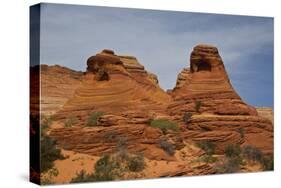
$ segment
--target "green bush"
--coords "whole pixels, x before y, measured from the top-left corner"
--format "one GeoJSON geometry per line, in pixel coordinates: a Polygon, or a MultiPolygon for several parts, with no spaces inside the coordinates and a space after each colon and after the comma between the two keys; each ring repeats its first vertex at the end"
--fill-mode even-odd
{"type": "Polygon", "coordinates": [[[183,117],[183,121],[187,124],[191,118],[192,117],[192,113],[188,112],[186,112],[183,117]]]}
{"type": "Polygon", "coordinates": [[[225,147],[225,157],[226,157],[224,161],[220,164],[215,167],[217,171],[217,172],[222,173],[231,173],[238,172],[241,168],[242,163],[243,165],[243,161],[241,157],[241,150],[240,145],[236,145],[230,144],[225,147]]]}
{"type": "Polygon", "coordinates": [[[159,142],[160,149],[161,147],[167,154],[172,156],[173,154],[174,156],[175,150],[176,148],[174,144],[171,143],[165,139],[161,139],[159,142]]]}
{"type": "Polygon", "coordinates": [[[98,160],[95,165],[95,173],[91,176],[93,176],[94,181],[108,181],[113,180],[121,176],[122,174],[121,164],[111,156],[109,155],[105,155],[98,160]]]}
{"type": "Polygon", "coordinates": [[[113,131],[107,131],[109,132],[106,132],[103,134],[103,138],[107,141],[109,142],[113,142],[117,140],[118,134],[117,132],[113,131]]]}
{"type": "Polygon", "coordinates": [[[119,137],[117,141],[117,149],[120,150],[126,149],[128,145],[128,141],[127,137],[119,137]]]}
{"type": "Polygon", "coordinates": [[[76,177],[74,178],[72,178],[71,183],[76,183],[85,182],[89,182],[93,181],[91,175],[86,173],[86,171],[82,170],[78,173],[76,173],[76,177]]]}
{"type": "Polygon", "coordinates": [[[251,161],[257,162],[261,162],[262,161],[264,157],[262,152],[257,148],[253,146],[249,145],[245,146],[244,146],[242,150],[242,153],[243,157],[251,161]]]}
{"type": "Polygon", "coordinates": [[[71,127],[79,122],[79,119],[76,117],[72,117],[68,119],[67,119],[64,124],[64,127],[71,127]]]}
{"type": "Polygon", "coordinates": [[[145,167],[145,163],[143,155],[136,155],[130,156],[132,155],[127,154],[128,158],[120,158],[119,153],[116,155],[117,154],[109,155],[105,155],[102,157],[95,163],[94,168],[94,172],[90,174],[88,174],[84,171],[83,170],[78,173],[77,174],[71,181],[73,183],[83,182],[102,181],[110,181],[118,179],[122,179],[123,176],[124,178],[124,173],[131,171],[132,172],[138,172],[142,171],[145,167]]]}
{"type": "Polygon", "coordinates": [[[266,171],[270,171],[274,170],[274,160],[272,155],[266,157],[264,157],[261,163],[263,167],[263,170],[266,171]]]}
{"type": "Polygon", "coordinates": [[[203,150],[204,150],[207,155],[213,155],[214,153],[215,147],[216,147],[214,143],[210,141],[206,140],[202,141],[201,141],[196,144],[197,146],[203,150]]]}
{"type": "Polygon", "coordinates": [[[64,159],[63,155],[61,154],[61,150],[57,148],[56,147],[56,143],[54,140],[47,136],[42,136],[41,139],[40,143],[41,151],[41,157],[40,155],[41,161],[40,165],[41,169],[41,172],[45,172],[52,168],[54,164],[53,163],[55,160],[60,159],[64,159]]]}
{"type": "Polygon", "coordinates": [[[274,163],[273,160],[273,156],[269,155],[270,156],[265,156],[259,149],[253,146],[249,145],[243,147],[242,152],[243,157],[250,161],[259,162],[262,166],[264,171],[265,170],[273,170],[274,163]]]}
{"type": "Polygon", "coordinates": [[[197,100],[195,102],[195,111],[198,112],[199,112],[200,109],[202,105],[202,102],[197,100]]]}
{"type": "Polygon", "coordinates": [[[40,126],[41,131],[41,135],[45,135],[46,133],[49,129],[49,128],[53,122],[53,118],[54,117],[50,116],[41,115],[40,126]]]}
{"type": "Polygon", "coordinates": [[[145,163],[143,155],[138,155],[130,157],[127,163],[129,170],[133,172],[138,172],[142,171],[145,167],[145,163]]]}
{"type": "Polygon", "coordinates": [[[53,168],[49,169],[46,173],[47,174],[44,174],[41,178],[41,184],[43,185],[47,185],[54,184],[54,182],[52,180],[53,178],[58,176],[59,172],[57,168],[53,168]]]}
{"type": "Polygon", "coordinates": [[[240,157],[241,151],[240,145],[236,145],[230,144],[231,145],[227,145],[225,149],[225,156],[229,158],[240,157]]]}
{"type": "Polygon", "coordinates": [[[104,155],[106,156],[101,157],[96,163],[94,167],[95,171],[94,173],[90,174],[88,174],[83,170],[78,173],[77,173],[76,177],[72,178],[71,183],[87,182],[100,181],[111,181],[119,177],[120,175],[120,171],[119,173],[120,168],[120,164],[116,161],[113,160],[111,156],[107,155],[104,155]]]}
{"type": "Polygon", "coordinates": [[[92,112],[89,117],[87,122],[87,126],[91,126],[89,127],[93,126],[96,126],[100,117],[106,113],[102,112],[99,112],[99,111],[97,112],[92,112]]]}
{"type": "Polygon", "coordinates": [[[128,142],[127,137],[121,137],[117,139],[117,143],[116,147],[117,151],[117,158],[121,160],[119,161],[124,161],[128,160],[130,156],[129,155],[127,150],[128,144],[128,142]]]}
{"type": "Polygon", "coordinates": [[[166,134],[168,130],[177,131],[179,130],[179,127],[177,123],[167,120],[163,119],[154,119],[156,120],[152,120],[150,123],[151,128],[152,127],[158,128],[164,133],[162,134],[166,134]]]}
{"type": "Polygon", "coordinates": [[[218,173],[233,173],[238,172],[241,168],[241,162],[242,164],[241,158],[237,158],[236,157],[232,158],[227,158],[226,161],[224,161],[220,164],[214,167],[218,173]]]}
{"type": "Polygon", "coordinates": [[[200,161],[207,163],[213,163],[217,161],[217,158],[212,156],[213,155],[204,155],[200,157],[199,160],[200,161]]]}

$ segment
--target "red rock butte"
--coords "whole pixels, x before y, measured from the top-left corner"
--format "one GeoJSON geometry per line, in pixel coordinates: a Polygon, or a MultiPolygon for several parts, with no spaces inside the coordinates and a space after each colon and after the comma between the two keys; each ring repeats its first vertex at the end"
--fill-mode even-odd
{"type": "Polygon", "coordinates": [[[128,141],[128,150],[132,152],[143,152],[146,158],[156,160],[175,160],[175,158],[166,154],[158,145],[160,139],[168,135],[178,149],[186,142],[211,141],[216,144],[216,154],[222,154],[226,145],[230,144],[249,145],[254,145],[266,154],[273,154],[273,125],[269,116],[270,112],[259,112],[253,107],[243,102],[232,86],[217,48],[209,45],[196,45],[190,55],[190,63],[189,68],[184,68],[178,76],[176,85],[172,91],[166,92],[159,86],[157,76],[149,72],[138,61],[136,57],[116,55],[112,50],[105,50],[87,59],[87,71],[83,73],[56,66],[41,65],[42,84],[41,101],[42,113],[52,114],[57,121],[62,123],[73,116],[80,120],[76,127],[55,127],[50,132],[50,136],[56,139],[59,146],[78,152],[93,155],[100,155],[116,151],[116,144],[105,138],[105,133],[114,132],[120,137],[126,137],[128,141]],[[174,121],[180,126],[180,131],[176,133],[169,130],[165,136],[159,129],[149,126],[150,119],[165,119],[174,121]],[[97,127],[84,127],[91,112],[101,111],[106,113],[99,119],[97,127]],[[193,114],[187,125],[182,119],[185,113],[193,114]],[[200,101],[200,108],[196,109],[196,105],[200,101]],[[240,135],[243,129],[243,136],[240,135]]]}
{"type": "Polygon", "coordinates": [[[254,108],[244,103],[235,91],[232,86],[217,48],[209,45],[197,45],[193,50],[190,57],[190,68],[185,68],[178,76],[177,82],[175,87],[171,93],[175,101],[170,107],[171,111],[174,113],[189,111],[194,111],[194,101],[199,99],[202,103],[200,110],[203,113],[207,113],[225,115],[256,115],[257,113],[254,108]]]}

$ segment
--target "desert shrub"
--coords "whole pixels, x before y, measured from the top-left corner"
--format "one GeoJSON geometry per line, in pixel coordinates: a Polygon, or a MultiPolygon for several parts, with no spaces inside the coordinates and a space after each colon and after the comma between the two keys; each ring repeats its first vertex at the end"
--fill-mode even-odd
{"type": "Polygon", "coordinates": [[[128,141],[127,137],[119,137],[117,141],[117,149],[119,150],[126,149],[128,145],[128,141]]]}
{"type": "Polygon", "coordinates": [[[179,127],[177,123],[167,120],[163,119],[154,119],[156,120],[152,120],[150,123],[151,128],[152,127],[158,128],[164,133],[162,134],[166,134],[168,130],[178,131],[179,129],[179,127]]]}
{"type": "Polygon", "coordinates": [[[233,173],[238,172],[241,168],[241,158],[233,157],[235,158],[228,158],[221,163],[219,163],[214,167],[216,171],[216,172],[221,173],[233,173]]]}
{"type": "Polygon", "coordinates": [[[64,126],[65,127],[71,127],[79,122],[79,119],[76,117],[71,117],[65,121],[64,126]]]}
{"type": "Polygon", "coordinates": [[[87,122],[87,126],[96,126],[100,117],[105,114],[103,113],[105,112],[101,112],[97,111],[98,112],[92,112],[89,117],[87,122]]]}
{"type": "Polygon", "coordinates": [[[241,150],[240,145],[238,145],[230,144],[225,147],[225,158],[222,162],[215,166],[217,172],[222,173],[232,173],[237,172],[241,169],[241,165],[243,165],[243,161],[241,157],[241,150]]]}
{"type": "Polygon", "coordinates": [[[113,180],[121,176],[122,173],[121,164],[116,160],[109,155],[105,155],[98,160],[95,165],[95,172],[92,176],[95,182],[96,181],[108,181],[113,180]]]}
{"type": "Polygon", "coordinates": [[[54,140],[47,136],[42,136],[41,139],[40,143],[41,145],[41,157],[40,155],[41,161],[40,165],[41,167],[41,172],[45,172],[52,168],[54,164],[53,163],[55,160],[60,159],[64,159],[63,155],[61,154],[61,150],[57,148],[56,149],[56,144],[55,140],[54,140]]]}
{"type": "Polygon", "coordinates": [[[227,145],[225,149],[225,156],[229,158],[240,157],[241,151],[240,145],[236,145],[230,144],[231,145],[227,145]]]}
{"type": "Polygon", "coordinates": [[[263,166],[263,170],[266,171],[270,171],[274,170],[274,160],[272,155],[266,157],[265,156],[261,162],[262,166],[263,166]]]}
{"type": "Polygon", "coordinates": [[[51,180],[55,177],[58,176],[59,172],[57,168],[52,168],[48,170],[45,174],[41,174],[41,184],[44,185],[49,185],[55,183],[51,180]]]}
{"type": "Polygon", "coordinates": [[[107,131],[109,132],[105,132],[103,135],[103,138],[107,141],[112,142],[116,141],[117,137],[118,137],[118,133],[114,131],[107,131]]]}
{"type": "Polygon", "coordinates": [[[86,182],[94,181],[91,179],[91,175],[86,173],[86,171],[82,170],[78,173],[76,173],[76,177],[72,178],[71,183],[75,183],[86,182]]]}
{"type": "Polygon", "coordinates": [[[241,128],[241,126],[238,130],[239,135],[240,133],[241,138],[244,138],[245,137],[245,133],[244,128],[241,128]]]}
{"type": "Polygon", "coordinates": [[[43,135],[45,135],[51,125],[53,121],[53,117],[51,116],[49,116],[41,115],[40,126],[42,136],[43,135]]]}
{"type": "Polygon", "coordinates": [[[127,163],[128,167],[129,170],[133,172],[138,172],[142,171],[145,167],[145,163],[143,155],[136,155],[131,157],[130,157],[127,163]]]}
{"type": "Polygon", "coordinates": [[[248,160],[255,162],[259,162],[262,166],[264,171],[265,170],[273,170],[274,163],[273,162],[273,157],[272,155],[266,156],[257,148],[253,146],[249,145],[243,147],[242,152],[243,157],[247,159],[248,160]]]}
{"type": "Polygon", "coordinates": [[[121,160],[119,161],[125,161],[129,159],[129,154],[127,150],[128,145],[128,141],[126,137],[122,137],[118,138],[116,147],[117,151],[117,158],[121,160]]]}
{"type": "Polygon", "coordinates": [[[145,163],[144,158],[142,154],[130,155],[127,153],[127,157],[125,158],[120,158],[120,156],[118,152],[117,154],[107,155],[102,156],[95,164],[94,167],[94,172],[88,174],[83,170],[76,174],[76,177],[72,178],[71,182],[74,183],[84,182],[101,181],[110,181],[118,179],[122,179],[123,178],[125,173],[130,172],[138,172],[142,171],[145,167],[145,163]]]}
{"type": "Polygon", "coordinates": [[[199,160],[200,161],[207,163],[213,163],[217,161],[217,158],[212,156],[213,155],[204,155],[200,157],[199,160]]]}
{"type": "Polygon", "coordinates": [[[202,102],[198,100],[196,100],[195,103],[195,111],[198,112],[199,112],[200,109],[202,105],[202,102]]]}
{"type": "Polygon", "coordinates": [[[214,143],[210,141],[206,140],[202,141],[201,141],[196,144],[198,147],[205,151],[207,155],[211,155],[214,154],[215,147],[216,147],[214,143]]]}
{"type": "Polygon", "coordinates": [[[253,146],[249,145],[245,146],[244,146],[242,150],[242,153],[243,157],[251,161],[257,162],[261,162],[262,161],[264,157],[262,152],[257,148],[253,146]]]}
{"type": "Polygon", "coordinates": [[[187,124],[191,117],[192,117],[192,113],[188,112],[186,112],[183,117],[183,121],[187,124]]]}
{"type": "Polygon", "coordinates": [[[160,149],[161,147],[167,154],[172,156],[173,154],[174,156],[175,150],[176,148],[174,144],[171,143],[165,139],[161,139],[159,142],[160,149]]]}
{"type": "Polygon", "coordinates": [[[72,178],[71,182],[74,183],[84,182],[101,181],[109,181],[114,180],[119,177],[120,177],[122,172],[120,163],[112,158],[112,156],[108,155],[106,155],[102,157],[95,163],[94,169],[94,173],[87,174],[84,170],[83,170],[78,173],[77,173],[76,177],[72,178]]]}

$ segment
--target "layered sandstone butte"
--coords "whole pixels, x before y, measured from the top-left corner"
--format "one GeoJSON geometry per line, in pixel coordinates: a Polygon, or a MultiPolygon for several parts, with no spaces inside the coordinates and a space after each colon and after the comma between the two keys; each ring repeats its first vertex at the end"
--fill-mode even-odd
{"type": "Polygon", "coordinates": [[[125,56],[116,56],[112,50],[103,50],[102,52],[89,58],[87,62],[87,71],[83,79],[81,84],[75,91],[74,95],[66,102],[61,110],[57,114],[57,118],[64,119],[73,116],[79,117],[82,121],[88,118],[88,116],[91,112],[100,111],[124,117],[130,121],[135,118],[142,120],[144,118],[149,119],[152,114],[165,114],[167,103],[172,99],[159,86],[157,83],[157,78],[151,76],[137,60],[135,57],[125,56]]]}
{"type": "Polygon", "coordinates": [[[41,72],[41,83],[42,87],[41,102],[43,109],[43,114],[53,114],[55,121],[49,132],[49,136],[57,141],[58,147],[75,152],[93,156],[101,156],[107,153],[115,153],[118,149],[118,141],[125,139],[129,153],[143,153],[146,160],[150,161],[147,177],[159,177],[202,174],[210,174],[214,172],[211,164],[194,163],[193,161],[205,154],[202,150],[195,146],[197,142],[204,141],[212,142],[216,145],[215,154],[223,156],[225,147],[230,144],[249,145],[257,147],[265,154],[271,155],[273,151],[273,129],[272,114],[270,109],[256,109],[248,105],[241,99],[232,86],[217,48],[209,45],[197,45],[193,50],[190,56],[190,66],[183,69],[178,76],[175,88],[166,93],[158,84],[157,76],[147,71],[143,65],[133,56],[116,55],[112,50],[105,50],[87,59],[87,70],[83,72],[78,72],[59,66],[43,66],[41,72]],[[165,134],[160,129],[151,127],[149,122],[154,119],[163,119],[175,122],[179,127],[178,131],[168,130],[165,134]],[[165,139],[172,143],[176,150],[175,155],[170,155],[161,148],[159,143],[165,139]],[[94,112],[102,112],[95,126],[88,126],[87,122],[94,112]],[[165,163],[165,168],[159,168],[156,174],[151,172],[155,170],[150,164],[155,163],[165,163]],[[77,118],[77,122],[68,128],[64,123],[73,118],[77,118]],[[183,117],[187,113],[191,113],[192,117],[185,122],[183,117]],[[181,156],[186,152],[186,157],[181,156]]]}
{"type": "Polygon", "coordinates": [[[150,120],[154,118],[167,116],[166,109],[171,97],[164,92],[158,85],[157,77],[146,71],[142,65],[140,65],[135,57],[127,56],[116,56],[112,50],[103,50],[102,52],[89,58],[87,62],[87,70],[81,83],[72,96],[55,115],[55,118],[62,123],[73,117],[79,118],[78,127],[70,128],[59,128],[51,131],[51,136],[57,140],[60,145],[77,152],[100,155],[108,152],[112,152],[116,150],[116,139],[124,137],[128,140],[128,147],[130,151],[138,152],[143,151],[148,158],[169,159],[170,157],[157,147],[158,142],[161,137],[161,131],[147,126],[150,120]],[[105,114],[98,121],[99,126],[93,128],[85,127],[88,119],[93,112],[104,112],[105,114]],[[108,139],[107,135],[115,137],[114,141],[108,139]]]}
{"type": "Polygon", "coordinates": [[[218,145],[217,150],[221,153],[226,145],[230,144],[251,145],[255,145],[266,153],[273,153],[273,127],[271,121],[267,118],[265,118],[257,113],[256,109],[243,102],[232,86],[229,79],[222,60],[216,47],[208,45],[196,45],[190,56],[190,68],[184,68],[178,76],[176,87],[170,93],[174,100],[169,106],[168,110],[171,116],[175,116],[180,121],[185,113],[190,112],[194,114],[187,126],[188,132],[186,132],[187,136],[192,137],[196,141],[203,140],[214,141],[218,145]],[[196,112],[196,103],[200,103],[200,107],[196,112]]]}
{"type": "Polygon", "coordinates": [[[216,47],[208,45],[199,45],[193,48],[190,58],[190,69],[186,68],[178,75],[177,83],[171,94],[175,100],[174,104],[170,106],[171,111],[177,113],[189,111],[190,112],[194,111],[194,104],[195,100],[200,100],[202,104],[200,110],[201,113],[207,113],[223,115],[255,115],[257,114],[256,110],[243,102],[237,93],[236,93],[231,84],[227,74],[222,60],[216,47]]]}

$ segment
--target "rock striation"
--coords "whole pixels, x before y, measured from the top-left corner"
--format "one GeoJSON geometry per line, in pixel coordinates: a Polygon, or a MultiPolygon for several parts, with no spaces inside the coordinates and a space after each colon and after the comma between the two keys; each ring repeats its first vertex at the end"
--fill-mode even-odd
{"type": "Polygon", "coordinates": [[[217,145],[217,153],[223,153],[224,149],[227,144],[253,145],[259,148],[266,153],[273,153],[273,127],[271,121],[258,115],[256,109],[243,102],[232,86],[229,79],[222,60],[216,47],[208,45],[201,45],[194,46],[194,48],[190,56],[190,68],[184,68],[178,76],[176,86],[170,93],[174,100],[168,107],[169,114],[175,117],[180,122],[185,113],[193,113],[194,115],[188,123],[186,135],[195,141],[204,140],[215,142],[217,145]],[[196,103],[200,103],[200,107],[196,110],[196,103]],[[260,140],[266,140],[266,142],[260,142],[260,140]]]}
{"type": "Polygon", "coordinates": [[[167,161],[174,165],[172,169],[165,169],[163,173],[150,176],[157,177],[203,174],[214,174],[213,167],[208,164],[191,164],[193,160],[201,156],[205,153],[197,147],[193,150],[191,146],[201,141],[207,141],[212,142],[216,145],[215,154],[220,155],[224,154],[225,147],[230,144],[247,145],[254,145],[264,153],[269,155],[273,154],[273,132],[272,111],[268,109],[254,108],[247,104],[241,99],[232,86],[217,47],[202,44],[194,47],[191,53],[189,67],[184,68],[179,74],[174,89],[166,92],[159,87],[157,76],[147,71],[143,65],[134,56],[117,55],[111,50],[106,49],[91,57],[87,61],[87,71],[79,72],[58,66],[41,66],[41,81],[42,89],[41,98],[42,112],[53,115],[55,123],[48,134],[57,141],[58,146],[64,149],[95,156],[100,156],[107,153],[115,153],[118,149],[119,142],[125,139],[127,148],[130,153],[143,153],[146,159],[162,162],[167,161]],[[179,156],[167,154],[159,144],[164,139],[168,140],[177,152],[188,146],[190,151],[188,161],[179,161],[179,156]],[[163,119],[172,121],[179,126],[178,132],[169,130],[164,133],[160,129],[151,127],[150,122],[154,119],[163,119]],[[94,126],[87,126],[87,123],[93,112],[102,112],[94,126]],[[78,121],[72,127],[66,127],[63,123],[75,117],[78,121]],[[187,121],[183,118],[186,113],[192,113],[191,117],[187,121]],[[196,165],[192,168],[185,164],[196,165]]]}
{"type": "Polygon", "coordinates": [[[202,104],[200,110],[201,113],[207,113],[223,115],[255,115],[257,114],[256,110],[243,102],[237,93],[236,93],[231,84],[227,74],[222,60],[216,47],[208,45],[196,45],[193,50],[190,57],[190,68],[185,68],[178,76],[177,83],[171,94],[175,101],[170,107],[170,109],[174,114],[179,113],[183,113],[187,111],[194,112],[194,105],[196,100],[201,101],[202,104]]]}
{"type": "Polygon", "coordinates": [[[139,63],[135,57],[127,56],[116,56],[113,51],[107,50],[103,50],[102,52],[89,58],[87,62],[87,71],[81,83],[71,98],[65,103],[63,107],[56,115],[57,119],[66,119],[74,116],[79,118],[83,124],[93,111],[99,111],[124,117],[130,122],[133,121],[139,121],[133,119],[148,119],[155,114],[166,114],[166,108],[168,103],[172,98],[162,90],[157,83],[157,78],[145,70],[143,66],[139,63]],[[135,114],[141,114],[136,117],[131,117],[135,114]],[[107,79],[101,79],[107,77],[107,79]]]}
{"type": "Polygon", "coordinates": [[[68,101],[68,99],[72,97],[75,91],[81,83],[83,78],[83,73],[81,72],[72,70],[68,68],[57,65],[52,66],[44,65],[40,66],[41,92],[40,101],[41,109],[41,113],[46,115],[50,115],[54,114],[61,109],[64,104],[68,101]]]}

